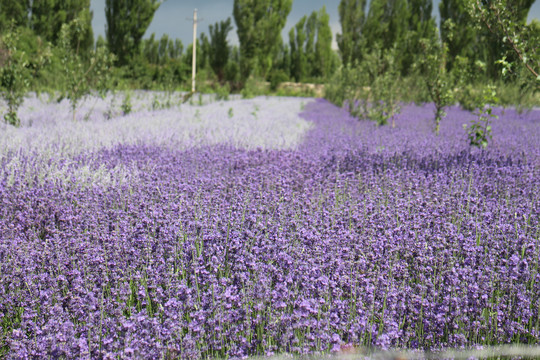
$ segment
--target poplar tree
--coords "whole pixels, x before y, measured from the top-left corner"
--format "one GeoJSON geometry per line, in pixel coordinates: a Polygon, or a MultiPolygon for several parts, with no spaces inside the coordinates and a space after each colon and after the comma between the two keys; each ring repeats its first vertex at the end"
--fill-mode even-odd
{"type": "Polygon", "coordinates": [[[148,39],[143,40],[142,45],[142,52],[147,61],[151,64],[159,64],[160,60],[159,53],[159,43],[156,39],[155,33],[152,33],[148,39]]]}
{"type": "MultiPolygon", "coordinates": [[[[30,26],[36,33],[46,40],[54,44],[58,44],[62,26],[76,20],[82,25],[82,32],[77,40],[73,39],[71,41],[74,45],[79,47],[80,54],[88,53],[92,49],[94,41],[91,23],[93,15],[90,9],[90,0],[34,0],[31,4],[30,26]]],[[[77,49],[72,50],[77,51],[77,49]]]]}
{"type": "Polygon", "coordinates": [[[307,16],[303,16],[293,28],[292,27],[289,33],[290,55],[290,75],[298,82],[304,80],[308,65],[307,56],[304,47],[306,36],[305,25],[306,27],[307,16]]]}
{"type": "Polygon", "coordinates": [[[346,65],[362,58],[362,44],[363,30],[366,18],[365,14],[366,6],[366,0],[341,0],[338,9],[342,33],[336,35],[337,42],[343,64],[346,65]]]}
{"type": "Polygon", "coordinates": [[[332,35],[329,23],[329,17],[324,6],[321,10],[312,12],[309,17],[305,16],[289,31],[290,55],[290,74],[297,81],[304,81],[309,78],[322,77],[329,75],[333,67],[333,55],[331,47],[332,35]]]}
{"type": "Polygon", "coordinates": [[[233,14],[237,29],[238,39],[239,37],[241,59],[240,63],[242,79],[246,79],[253,73],[260,76],[265,77],[271,70],[282,41],[281,36],[281,32],[285,24],[292,7],[292,0],[234,0],[233,14]]]}
{"type": "Polygon", "coordinates": [[[209,42],[209,62],[212,69],[218,78],[218,79],[221,84],[224,80],[225,74],[225,67],[229,59],[230,48],[227,39],[229,33],[232,29],[231,20],[229,17],[227,20],[219,22],[209,26],[209,33],[210,37],[209,42]]]}
{"type": "Polygon", "coordinates": [[[535,0],[493,0],[488,2],[475,0],[470,2],[470,13],[480,26],[487,34],[486,38],[488,42],[490,51],[487,59],[488,71],[491,77],[497,78],[502,70],[503,74],[508,73],[514,73],[520,63],[526,70],[536,78],[536,86],[540,87],[540,51],[538,51],[540,40],[527,24],[528,13],[535,0]]]}
{"type": "Polygon", "coordinates": [[[432,14],[433,6],[432,0],[406,0],[406,13],[407,19],[405,23],[404,32],[396,44],[399,54],[399,67],[403,75],[409,74],[413,65],[417,60],[419,54],[423,53],[421,42],[422,39],[429,39],[437,34],[437,26],[436,21],[432,14]]]}
{"type": "Polygon", "coordinates": [[[454,60],[458,55],[473,61],[480,58],[480,49],[479,38],[480,34],[476,29],[472,18],[469,13],[468,9],[470,0],[441,0],[439,7],[441,27],[440,32],[442,41],[448,45],[448,66],[450,71],[453,66],[454,60]]]}
{"type": "Polygon", "coordinates": [[[324,5],[319,11],[318,15],[317,32],[317,41],[315,47],[315,59],[313,71],[314,76],[326,77],[331,75],[336,66],[334,53],[332,49],[332,31],[329,22],[330,18],[324,5]]]}
{"type": "Polygon", "coordinates": [[[363,30],[363,36],[365,39],[365,47],[364,51],[369,52],[375,48],[379,48],[383,50],[387,50],[393,48],[396,43],[403,40],[408,27],[408,20],[410,16],[408,7],[407,0],[371,0],[369,10],[363,30]]]}
{"type": "Polygon", "coordinates": [[[134,57],[139,54],[141,41],[152,20],[155,13],[161,4],[161,0],[106,0],[105,14],[106,16],[106,36],[109,49],[117,58],[117,64],[121,66],[129,64],[134,57]]]}
{"type": "Polygon", "coordinates": [[[28,26],[28,19],[31,7],[31,3],[30,0],[0,0],[0,30],[7,31],[11,25],[13,20],[13,23],[16,27],[21,26],[28,26]]]}
{"type": "Polygon", "coordinates": [[[170,42],[169,40],[170,40],[167,34],[163,34],[160,40],[159,41],[158,52],[161,65],[167,63],[170,58],[169,55],[168,47],[170,42]]]}
{"type": "MultiPolygon", "coordinates": [[[[196,69],[202,69],[206,66],[206,62],[204,50],[204,46],[203,42],[206,38],[202,35],[201,38],[196,40],[196,69]]],[[[186,65],[186,69],[191,69],[193,60],[192,54],[193,56],[193,44],[189,44],[187,47],[185,52],[182,57],[182,62],[186,65]]],[[[189,74],[191,77],[191,72],[189,74]]],[[[200,34],[203,35],[204,33],[200,34]]]]}

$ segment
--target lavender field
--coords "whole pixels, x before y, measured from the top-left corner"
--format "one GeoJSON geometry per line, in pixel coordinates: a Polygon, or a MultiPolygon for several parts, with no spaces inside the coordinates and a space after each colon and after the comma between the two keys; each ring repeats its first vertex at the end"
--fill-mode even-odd
{"type": "Polygon", "coordinates": [[[152,97],[141,92],[134,97],[133,112],[125,117],[111,106],[115,99],[87,99],[73,121],[67,103],[50,103],[34,95],[21,108],[22,128],[0,125],[0,355],[10,359],[58,358],[137,359],[219,358],[282,354],[313,354],[347,352],[357,348],[437,350],[485,345],[540,344],[540,109],[521,114],[509,109],[495,109],[500,118],[493,120],[493,140],[487,150],[470,149],[463,126],[475,117],[457,107],[450,108],[438,136],[433,135],[433,105],[406,105],[396,120],[397,128],[377,127],[371,122],[354,120],[344,111],[323,100],[292,98],[261,98],[178,105],[168,109],[152,110],[152,97]]]}

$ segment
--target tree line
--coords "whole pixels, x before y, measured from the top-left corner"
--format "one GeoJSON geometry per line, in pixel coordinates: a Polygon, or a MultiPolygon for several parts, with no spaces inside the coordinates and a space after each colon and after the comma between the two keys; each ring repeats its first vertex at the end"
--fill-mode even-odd
{"type": "MultiPolygon", "coordinates": [[[[431,100],[441,105],[456,100],[448,95],[449,89],[458,85],[471,90],[460,95],[464,100],[483,96],[474,92],[478,83],[489,84],[503,81],[508,88],[517,86],[520,90],[514,93],[514,100],[522,98],[526,87],[538,91],[538,63],[540,24],[537,20],[527,24],[527,17],[534,0],[441,0],[439,7],[440,19],[438,23],[433,15],[433,1],[429,0],[342,0],[337,5],[342,32],[336,34],[337,50],[332,49],[333,38],[326,7],[303,16],[289,31],[287,40],[281,36],[294,0],[233,0],[232,16],[209,26],[209,33],[201,33],[197,40],[197,58],[200,82],[204,86],[239,91],[250,86],[250,79],[268,81],[274,89],[283,81],[326,83],[328,96],[335,103],[352,102],[361,105],[351,110],[359,116],[379,118],[383,124],[397,108],[397,100],[431,100]],[[239,45],[232,46],[227,40],[235,22],[239,45]],[[536,81],[522,82],[525,72],[536,76],[536,81]],[[385,109],[373,110],[373,100],[384,103],[385,109]],[[407,88],[407,94],[396,94],[397,88],[407,88]]],[[[90,0],[0,0],[2,87],[4,94],[20,82],[22,89],[58,90],[75,101],[86,92],[99,86],[113,88],[182,89],[190,78],[193,45],[165,35],[157,39],[154,33],[143,39],[162,0],[105,0],[106,37],[99,36],[95,41],[91,21],[90,0]],[[96,72],[107,81],[94,81],[96,72]]]]}
{"type": "Polygon", "coordinates": [[[395,116],[400,110],[402,101],[430,102],[434,104],[434,130],[437,135],[447,107],[457,103],[476,114],[478,118],[465,128],[471,145],[485,148],[491,138],[492,106],[497,104],[528,105],[539,103],[537,95],[540,89],[540,23],[535,20],[528,24],[527,17],[534,0],[441,0],[439,7],[439,25],[432,14],[434,4],[430,0],[359,0],[342,0],[339,5],[339,11],[342,33],[336,36],[343,64],[327,85],[326,97],[340,106],[346,105],[354,117],[373,120],[379,125],[386,125],[390,120],[395,127],[395,116]]]}
{"type": "MultiPolygon", "coordinates": [[[[180,39],[169,38],[166,34],[159,38],[152,34],[147,38],[143,37],[162,1],[156,0],[106,0],[105,7],[106,28],[105,37],[99,36],[95,42],[91,22],[93,15],[90,9],[90,0],[24,0],[16,2],[9,0],[0,0],[0,31],[4,34],[15,29],[19,32],[20,47],[28,57],[30,68],[35,54],[51,50],[52,69],[57,70],[60,60],[55,51],[59,46],[62,25],[76,21],[80,29],[77,35],[80,39],[74,45],[83,59],[89,59],[96,48],[106,48],[115,58],[113,71],[116,82],[128,84],[133,87],[148,88],[172,86],[179,87],[189,79],[192,57],[192,44],[184,45],[180,39]]],[[[332,35],[329,23],[329,16],[324,7],[304,18],[291,30],[289,44],[283,41],[281,33],[292,6],[292,0],[270,0],[256,1],[253,7],[251,1],[237,0],[231,10],[240,42],[240,46],[232,46],[227,39],[234,26],[230,17],[209,26],[209,33],[203,33],[197,38],[198,65],[203,77],[207,77],[221,85],[227,84],[238,90],[250,76],[266,79],[323,82],[339,65],[339,58],[331,48],[332,35]]],[[[53,87],[60,85],[52,83],[50,77],[42,73],[41,84],[53,87]]]]}

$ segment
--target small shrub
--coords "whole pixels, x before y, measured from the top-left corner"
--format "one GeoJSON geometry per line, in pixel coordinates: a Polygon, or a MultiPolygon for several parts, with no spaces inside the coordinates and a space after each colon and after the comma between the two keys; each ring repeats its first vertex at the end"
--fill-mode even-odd
{"type": "Polygon", "coordinates": [[[435,132],[438,136],[440,129],[440,122],[446,115],[445,108],[453,103],[453,85],[449,74],[446,69],[446,61],[448,50],[446,44],[440,42],[436,35],[430,38],[421,40],[421,46],[423,53],[417,65],[424,79],[426,87],[431,99],[435,105],[435,132]]]}
{"type": "Polygon", "coordinates": [[[67,83],[63,97],[69,99],[71,106],[74,120],[75,120],[76,110],[79,103],[84,97],[90,94],[92,90],[96,90],[101,97],[105,96],[109,88],[109,83],[111,79],[111,69],[114,59],[105,46],[98,47],[91,54],[89,61],[85,61],[79,53],[79,45],[85,35],[85,31],[84,22],[78,18],[67,24],[63,24],[60,33],[60,42],[59,46],[60,56],[67,83]]]}
{"type": "Polygon", "coordinates": [[[263,80],[257,79],[253,77],[249,77],[244,84],[244,86],[241,92],[243,99],[249,99],[258,96],[263,95],[267,93],[266,84],[263,80]]]}
{"type": "Polygon", "coordinates": [[[347,105],[350,114],[360,119],[371,119],[379,125],[386,125],[389,119],[392,119],[392,126],[395,126],[394,117],[399,111],[398,99],[400,78],[395,61],[395,50],[385,52],[376,48],[372,53],[366,55],[362,63],[349,64],[338,70],[325,89],[325,97],[330,101],[339,106],[347,105]]]}
{"type": "Polygon", "coordinates": [[[7,112],[4,116],[4,120],[9,124],[15,126],[20,126],[20,120],[17,114],[17,110],[24,100],[25,95],[29,86],[28,71],[24,52],[17,50],[17,44],[19,37],[17,32],[12,25],[11,30],[6,33],[2,38],[2,43],[0,57],[1,66],[0,71],[0,93],[7,103],[8,108],[7,112]]]}
{"type": "Polygon", "coordinates": [[[162,109],[162,105],[157,94],[154,94],[152,102],[152,110],[157,110],[162,109]]]}
{"type": "Polygon", "coordinates": [[[353,99],[358,97],[358,92],[364,90],[361,71],[358,67],[358,63],[348,64],[339,68],[329,82],[325,88],[325,98],[337,106],[342,108],[346,103],[349,107],[349,113],[356,106],[353,99]]]}
{"type": "Polygon", "coordinates": [[[288,75],[282,70],[273,70],[270,74],[269,78],[270,86],[270,90],[272,91],[276,91],[281,83],[286,82],[288,79],[288,75]]]}
{"type": "Polygon", "coordinates": [[[367,98],[363,99],[363,104],[369,105],[363,109],[363,113],[370,119],[376,122],[379,126],[388,124],[388,120],[392,118],[392,127],[395,127],[395,116],[399,111],[400,108],[398,104],[400,75],[395,60],[396,54],[393,49],[385,53],[378,49],[366,56],[363,65],[363,70],[369,77],[370,90],[367,94],[367,98]]]}
{"type": "Polygon", "coordinates": [[[117,98],[117,93],[116,91],[112,91],[111,94],[111,99],[107,109],[105,113],[104,114],[106,120],[110,119],[115,115],[115,111],[117,98]]]}
{"type": "Polygon", "coordinates": [[[515,106],[517,111],[520,113],[530,110],[534,107],[540,106],[540,89],[537,89],[531,81],[528,81],[528,72],[522,68],[517,68],[514,81],[508,81],[508,79],[502,80],[495,84],[497,87],[497,94],[500,105],[507,106],[515,106]]]}
{"type": "Polygon", "coordinates": [[[122,101],[121,107],[123,114],[124,115],[129,115],[127,114],[131,113],[132,109],[131,92],[127,91],[124,96],[123,103],[122,101]]]}
{"type": "Polygon", "coordinates": [[[230,85],[227,83],[226,82],[223,86],[217,85],[215,91],[216,96],[217,100],[227,100],[229,99],[230,91],[230,85]]]}
{"type": "Polygon", "coordinates": [[[425,84],[421,76],[412,71],[410,75],[406,77],[402,78],[398,85],[400,89],[405,89],[408,91],[400,91],[400,100],[405,103],[411,103],[413,102],[418,105],[425,103],[430,101],[430,96],[425,86],[425,84]]]}
{"type": "Polygon", "coordinates": [[[482,91],[481,101],[476,104],[477,108],[475,114],[478,118],[469,125],[465,124],[464,128],[467,132],[468,138],[470,145],[484,149],[488,146],[488,142],[492,139],[492,131],[491,120],[498,117],[492,112],[492,105],[497,104],[498,102],[497,94],[494,86],[486,86],[482,91]]]}

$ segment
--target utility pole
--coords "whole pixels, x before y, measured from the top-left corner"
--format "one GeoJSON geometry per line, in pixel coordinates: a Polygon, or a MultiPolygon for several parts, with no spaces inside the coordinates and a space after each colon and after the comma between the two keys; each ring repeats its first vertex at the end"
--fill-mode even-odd
{"type": "Polygon", "coordinates": [[[191,92],[195,94],[196,86],[196,55],[197,25],[198,21],[197,16],[197,9],[194,9],[193,22],[193,35],[192,56],[192,87],[191,92]]]}

